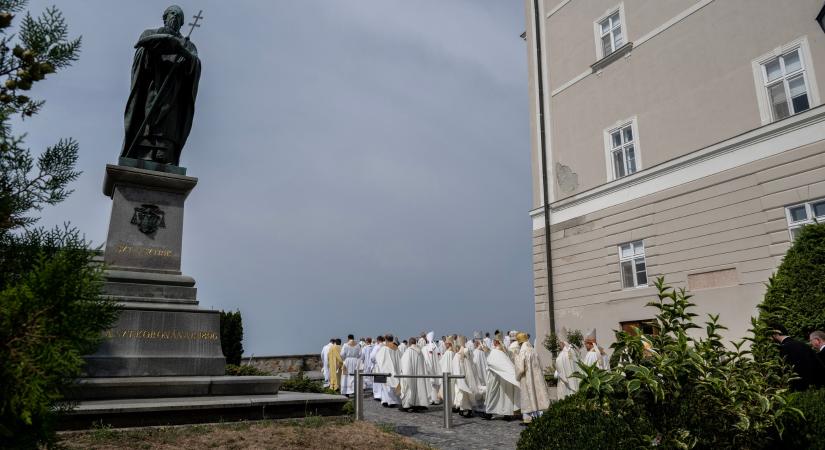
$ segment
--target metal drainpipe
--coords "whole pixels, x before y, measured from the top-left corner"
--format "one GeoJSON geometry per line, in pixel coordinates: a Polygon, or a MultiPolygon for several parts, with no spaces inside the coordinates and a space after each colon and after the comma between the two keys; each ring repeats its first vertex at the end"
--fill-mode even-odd
{"type": "Polygon", "coordinates": [[[543,83],[542,50],[542,40],[540,22],[539,0],[533,0],[534,14],[534,31],[536,51],[537,83],[539,118],[539,137],[542,165],[543,200],[545,239],[546,290],[547,291],[550,333],[555,333],[555,316],[552,277],[552,267],[549,213],[550,215],[547,169],[547,156],[545,140],[544,100],[543,83]]]}

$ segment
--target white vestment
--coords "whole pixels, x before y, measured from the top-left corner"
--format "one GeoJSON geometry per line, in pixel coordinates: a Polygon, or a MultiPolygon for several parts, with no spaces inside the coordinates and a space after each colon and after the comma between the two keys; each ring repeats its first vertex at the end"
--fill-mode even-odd
{"type": "Polygon", "coordinates": [[[509,344],[508,349],[509,355],[511,358],[511,360],[515,361],[515,359],[518,353],[519,353],[520,347],[519,343],[514,340],[509,344]]]}
{"type": "Polygon", "coordinates": [[[361,351],[359,346],[352,341],[351,341],[341,347],[341,357],[343,361],[343,366],[341,382],[341,395],[350,395],[355,393],[355,371],[360,368],[361,359],[360,358],[361,351]]]}
{"type": "Polygon", "coordinates": [[[424,359],[425,369],[427,375],[435,376],[440,378],[427,379],[428,395],[431,403],[439,403],[439,397],[438,393],[441,382],[442,371],[441,370],[440,361],[441,353],[432,339],[431,335],[428,334],[429,343],[422,347],[422,355],[424,359]]]}
{"type": "Polygon", "coordinates": [[[488,336],[483,339],[484,346],[488,348],[488,349],[492,349],[493,348],[492,339],[488,336]]]}
{"type": "Polygon", "coordinates": [[[520,383],[520,407],[523,415],[528,416],[532,413],[541,413],[549,407],[549,396],[545,379],[542,372],[537,354],[529,342],[524,342],[521,347],[515,361],[516,376],[520,383]]]}
{"type": "Polygon", "coordinates": [[[391,374],[384,385],[382,391],[382,402],[391,405],[396,405],[401,403],[400,399],[398,395],[399,391],[399,379],[393,376],[399,374],[400,366],[400,357],[398,349],[397,349],[394,344],[382,346],[376,357],[377,366],[380,373],[384,373],[391,374]]]}
{"type": "Polygon", "coordinates": [[[586,353],[584,363],[585,364],[592,367],[595,363],[599,369],[608,370],[610,369],[609,357],[606,355],[602,355],[597,345],[594,344],[592,348],[586,353]]]}
{"type": "Polygon", "coordinates": [[[406,350],[407,346],[406,343],[403,342],[399,344],[397,348],[401,355],[403,355],[406,350]]]}
{"type": "Polygon", "coordinates": [[[478,380],[476,376],[471,354],[466,347],[454,355],[452,361],[452,375],[464,377],[456,379],[454,405],[462,410],[473,410],[477,408],[480,391],[478,380]]]}
{"type": "Polygon", "coordinates": [[[555,364],[557,383],[557,399],[561,400],[568,396],[578,392],[579,383],[580,379],[572,376],[578,369],[579,354],[572,346],[568,344],[560,351],[556,359],[555,364]]]}
{"type": "Polygon", "coordinates": [[[505,352],[494,347],[487,356],[486,379],[485,412],[491,414],[510,416],[518,409],[517,404],[517,399],[519,395],[519,383],[516,378],[515,367],[513,363],[505,352]]]}
{"type": "Polygon", "coordinates": [[[487,355],[484,351],[479,348],[475,348],[473,351],[473,362],[476,368],[476,373],[478,376],[479,383],[482,385],[486,385],[486,381],[487,361],[487,355]]]}
{"type": "MultiPolygon", "coordinates": [[[[375,373],[379,373],[377,361],[376,357],[380,349],[384,347],[384,343],[380,343],[375,345],[370,354],[371,372],[375,373]]],[[[373,398],[379,400],[382,398],[384,383],[380,382],[375,382],[373,379],[373,398]]]]}
{"type": "MultiPolygon", "coordinates": [[[[429,384],[427,379],[419,378],[400,378],[402,407],[407,408],[419,406],[425,407],[429,405],[428,388],[429,384]]],[[[426,371],[424,358],[420,350],[417,345],[410,345],[401,358],[400,366],[401,374],[406,375],[426,375],[426,371]]]]}
{"type": "Polygon", "coordinates": [[[330,375],[328,357],[329,349],[332,344],[328,342],[322,349],[321,353],[322,365],[323,363],[322,371],[324,378],[324,387],[329,387],[330,383],[330,375]]]}
{"type": "MultiPolygon", "coordinates": [[[[374,346],[373,344],[369,344],[364,346],[361,350],[360,360],[361,360],[362,373],[371,373],[372,371],[371,353],[374,346]]],[[[365,389],[371,389],[372,387],[373,381],[372,377],[363,377],[363,384],[365,389]]]]}
{"type": "MultiPolygon", "coordinates": [[[[444,372],[452,374],[452,360],[455,354],[452,349],[448,349],[442,353],[439,363],[440,368],[439,372],[443,374],[444,372]]],[[[450,390],[451,399],[455,399],[455,380],[451,379],[448,387],[450,390]]],[[[442,385],[440,398],[443,402],[444,396],[443,390],[446,387],[442,385]]]]}

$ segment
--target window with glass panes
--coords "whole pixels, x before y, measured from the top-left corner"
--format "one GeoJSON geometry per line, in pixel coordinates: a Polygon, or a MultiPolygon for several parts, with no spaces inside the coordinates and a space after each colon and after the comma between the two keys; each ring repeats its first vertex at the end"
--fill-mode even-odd
{"type": "Polygon", "coordinates": [[[623,288],[631,288],[647,285],[647,280],[644,245],[642,240],[619,244],[620,275],[621,274],[623,288]]]}
{"type": "Polygon", "coordinates": [[[624,44],[621,27],[620,14],[618,10],[599,23],[600,39],[602,50],[602,57],[609,55],[624,44]]]}
{"type": "Polygon", "coordinates": [[[762,64],[764,81],[772,114],[774,120],[779,120],[789,116],[806,110],[810,108],[810,102],[804,63],[800,49],[796,48],[762,64]]]}
{"type": "Polygon", "coordinates": [[[786,208],[786,217],[788,222],[791,241],[795,239],[802,227],[808,224],[817,222],[821,223],[825,222],[825,199],[821,199],[792,206],[786,208]]]}
{"type": "Polygon", "coordinates": [[[617,179],[637,172],[636,149],[633,132],[631,123],[609,132],[611,149],[611,157],[613,169],[613,178],[617,179]]]}

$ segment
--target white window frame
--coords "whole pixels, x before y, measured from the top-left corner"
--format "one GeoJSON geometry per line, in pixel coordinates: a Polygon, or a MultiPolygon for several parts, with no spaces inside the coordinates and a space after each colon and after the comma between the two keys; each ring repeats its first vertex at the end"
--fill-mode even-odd
{"type": "MultiPolygon", "coordinates": [[[[798,49],[802,67],[800,71],[803,75],[808,95],[809,109],[813,109],[821,103],[809,45],[807,37],[803,36],[791,42],[776,48],[752,61],[752,67],[760,116],[762,126],[775,121],[767,88],[767,81],[765,64],[776,58],[794,50],[798,49]]],[[[785,92],[790,105],[791,101],[789,93],[785,92]]]]}
{"type": "MultiPolygon", "coordinates": [[[[621,30],[620,34],[622,38],[622,46],[626,45],[629,42],[627,34],[627,23],[625,18],[624,5],[623,3],[619,3],[618,5],[609,9],[601,16],[594,21],[593,25],[597,59],[600,60],[619,49],[621,46],[613,49],[611,53],[605,54],[602,47],[601,39],[602,35],[601,30],[601,23],[617,12],[619,13],[619,19],[621,30]]],[[[615,45],[614,44],[611,38],[611,45],[615,45]]]]}
{"type": "Polygon", "coordinates": [[[622,289],[635,289],[649,286],[648,266],[646,260],[646,247],[642,238],[634,241],[620,243],[617,247],[619,262],[619,276],[622,289]],[[625,286],[622,268],[622,264],[626,262],[631,262],[633,269],[633,286],[625,286]],[[645,284],[638,284],[638,273],[636,270],[636,260],[641,258],[645,266],[645,284]],[[622,247],[630,244],[631,250],[631,256],[625,257],[622,256],[622,247]],[[642,250],[641,254],[636,255],[636,246],[640,244],[642,250]]]}
{"type": "Polygon", "coordinates": [[[788,225],[789,237],[791,242],[795,241],[794,231],[806,225],[817,222],[821,223],[825,223],[825,215],[814,216],[813,205],[825,202],[825,198],[820,198],[801,203],[790,205],[785,207],[785,214],[788,225]],[[798,221],[794,221],[791,216],[791,209],[792,209],[803,206],[804,206],[806,211],[806,219],[798,221]]]}
{"type": "MultiPolygon", "coordinates": [[[[612,125],[604,129],[603,133],[607,179],[608,182],[616,180],[615,171],[613,166],[612,153],[613,148],[612,145],[611,134],[617,130],[626,127],[630,124],[633,135],[634,152],[636,168],[634,174],[642,170],[642,164],[637,115],[625,120],[619,121],[612,125]]],[[[633,174],[626,174],[623,178],[633,175],[633,174]]]]}

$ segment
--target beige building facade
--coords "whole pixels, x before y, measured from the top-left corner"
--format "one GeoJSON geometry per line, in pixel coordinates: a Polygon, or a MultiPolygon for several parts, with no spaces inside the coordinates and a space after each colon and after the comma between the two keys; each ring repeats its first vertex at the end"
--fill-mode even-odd
{"type": "Polygon", "coordinates": [[[654,278],[664,275],[669,285],[690,289],[700,317],[719,313],[731,339],[745,336],[770,275],[775,271],[799,226],[825,218],[825,110],[819,88],[825,89],[825,32],[816,19],[823,9],[823,0],[525,0],[532,140],[534,274],[536,331],[540,340],[554,328],[597,329],[600,344],[607,347],[614,341],[613,330],[641,325],[655,313],[644,305],[655,298],[654,278]],[[552,281],[548,283],[547,250],[552,281]]]}

